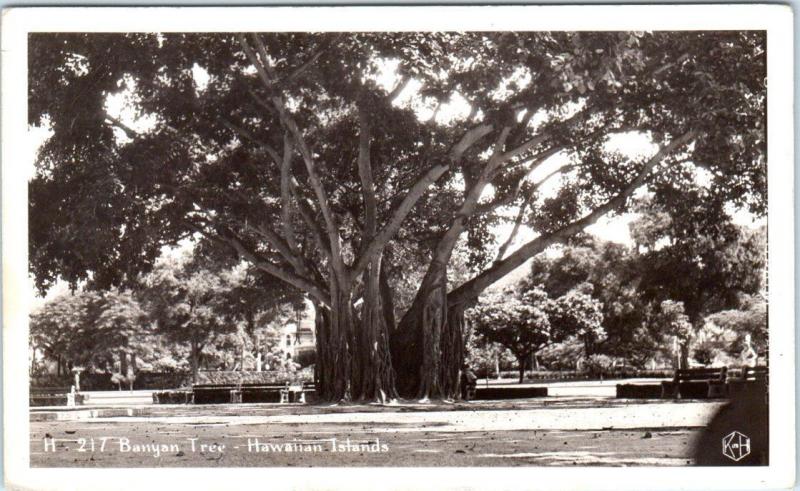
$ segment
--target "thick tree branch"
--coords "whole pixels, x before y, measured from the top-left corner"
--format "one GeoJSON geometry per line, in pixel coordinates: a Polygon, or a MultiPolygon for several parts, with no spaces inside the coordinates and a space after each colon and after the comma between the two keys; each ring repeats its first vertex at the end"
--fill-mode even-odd
{"type": "Polygon", "coordinates": [[[127,137],[133,140],[137,139],[139,136],[137,132],[122,122],[118,119],[111,116],[105,113],[105,119],[109,122],[114,126],[118,127],[120,129],[125,133],[127,137]]]}
{"type": "MultiPolygon", "coordinates": [[[[309,268],[301,254],[294,238],[294,230],[291,224],[291,202],[286,197],[284,191],[284,179],[290,176],[284,176],[284,171],[288,169],[291,159],[291,143],[286,137],[284,143],[284,157],[279,157],[275,151],[270,148],[273,159],[280,163],[282,175],[281,179],[282,205],[281,209],[282,227],[286,235],[285,239],[268,227],[250,225],[245,219],[243,223],[237,220],[238,224],[246,229],[256,233],[278,252],[282,258],[292,266],[298,274],[307,276],[311,273],[309,268]]],[[[223,191],[224,194],[235,193],[240,201],[247,202],[247,198],[234,191],[223,191]]],[[[267,144],[261,143],[262,147],[269,147],[267,144]]],[[[253,139],[256,143],[260,143],[254,136],[253,139]]],[[[230,127],[236,127],[231,122],[230,127]]],[[[230,198],[235,201],[235,197],[230,198]]]]}
{"type": "Polygon", "coordinates": [[[526,132],[528,126],[531,120],[536,112],[530,107],[525,108],[526,112],[521,121],[520,122],[517,132],[510,139],[510,144],[516,144],[522,139],[526,132]]]}
{"type": "Polygon", "coordinates": [[[450,157],[453,162],[457,162],[460,161],[466,151],[479,140],[493,131],[494,127],[488,124],[482,124],[468,130],[456,144],[451,148],[450,157]]]}
{"type": "Polygon", "coordinates": [[[696,135],[694,131],[688,131],[660,149],[654,156],[647,161],[638,175],[630,182],[628,186],[614,197],[585,216],[552,233],[540,236],[530,241],[506,258],[498,262],[474,278],[463,284],[448,295],[448,305],[453,306],[472,301],[487,287],[518,267],[535,255],[552,245],[563,242],[595,222],[607,213],[622,206],[630,195],[643,184],[651,172],[664,158],[677,149],[690,142],[696,135]]]}
{"type": "Polygon", "coordinates": [[[497,263],[502,260],[510,246],[517,237],[523,221],[525,213],[539,187],[555,175],[564,172],[573,168],[573,164],[558,168],[551,172],[537,183],[527,192],[522,204],[520,206],[511,232],[506,240],[500,247],[493,264],[497,263]]]}
{"type": "MultiPolygon", "coordinates": [[[[420,288],[418,290],[411,308],[406,312],[412,312],[427,293],[427,289],[436,284],[442,276],[447,263],[461,233],[466,227],[468,219],[473,213],[489,177],[502,162],[501,158],[506,141],[510,133],[511,127],[504,127],[495,141],[493,153],[472,186],[468,189],[464,200],[450,226],[437,242],[420,288]]],[[[478,127],[471,138],[463,137],[457,148],[462,143],[471,140],[476,142],[487,129],[478,127]]],[[[463,156],[463,150],[459,150],[463,156]]],[[[450,154],[456,156],[455,152],[450,154]]]]}
{"type": "MultiPolygon", "coordinates": [[[[353,274],[357,275],[363,272],[373,255],[380,252],[397,232],[403,221],[430,186],[450,168],[451,162],[444,164],[437,165],[427,171],[412,187],[392,214],[386,226],[366,245],[354,264],[353,274]]],[[[452,163],[458,162],[469,148],[482,138],[490,133],[494,127],[490,125],[480,125],[467,130],[459,141],[451,148],[450,157],[452,163]]]]}
{"type": "Polygon", "coordinates": [[[545,142],[549,138],[549,134],[546,133],[535,136],[513,149],[504,153],[500,159],[504,162],[510,160],[528,151],[545,142]]]}
{"type": "MultiPolygon", "coordinates": [[[[285,261],[292,266],[299,275],[309,275],[309,271],[304,258],[300,255],[299,251],[292,250],[287,241],[269,227],[262,224],[253,225],[252,221],[246,219],[242,221],[238,219],[233,219],[232,222],[245,231],[254,233],[266,241],[280,256],[285,261]]],[[[234,191],[221,191],[233,201],[237,198],[238,193],[234,191]]],[[[203,212],[208,213],[210,210],[199,205],[197,205],[203,212]]],[[[240,201],[247,202],[244,197],[238,196],[240,201]]]]}
{"type": "Polygon", "coordinates": [[[330,44],[326,44],[314,52],[307,61],[295,69],[288,75],[280,80],[280,85],[286,85],[296,80],[305,72],[318,61],[322,54],[330,48],[330,44]]]}
{"type": "Polygon", "coordinates": [[[247,92],[256,103],[258,105],[264,109],[268,113],[277,115],[277,113],[273,106],[268,103],[261,97],[252,89],[248,88],[247,92]]]}
{"type": "Polygon", "coordinates": [[[295,232],[293,224],[293,208],[291,200],[291,173],[292,145],[288,134],[284,134],[283,154],[280,165],[281,177],[280,187],[281,191],[281,211],[282,227],[288,245],[295,254],[299,254],[299,247],[295,239],[295,232]]]}
{"type": "Polygon", "coordinates": [[[503,149],[506,141],[511,131],[511,127],[505,127],[498,136],[494,144],[494,149],[492,154],[482,169],[480,174],[475,181],[467,191],[464,199],[450,227],[443,238],[441,242],[446,243],[452,242],[454,238],[458,236],[465,225],[468,218],[474,213],[478,202],[486,186],[489,182],[489,178],[494,172],[504,161],[504,157],[503,149]]]}
{"type": "Polygon", "coordinates": [[[403,91],[409,84],[411,80],[411,77],[405,74],[398,83],[392,90],[388,95],[389,100],[393,102],[403,91]]]}
{"type": "Polygon", "coordinates": [[[331,261],[331,250],[325,239],[325,232],[322,227],[318,224],[314,216],[315,212],[309,203],[300,194],[296,182],[291,182],[291,191],[295,199],[301,217],[308,227],[319,251],[325,256],[328,261],[331,261]]]}
{"type": "Polygon", "coordinates": [[[388,223],[372,240],[357,260],[353,269],[353,274],[357,275],[361,273],[374,255],[382,250],[399,229],[403,221],[413,208],[416,203],[425,193],[430,186],[449,169],[449,165],[441,164],[428,170],[424,176],[416,182],[406,195],[401,203],[393,213],[388,223]]]}
{"type": "Polygon", "coordinates": [[[253,65],[256,70],[258,75],[266,89],[271,92],[275,88],[274,85],[275,81],[270,76],[267,71],[268,63],[268,57],[265,51],[260,55],[264,59],[260,60],[249,44],[244,34],[238,34],[237,37],[247,58],[253,65]]]}
{"type": "Polygon", "coordinates": [[[359,135],[358,166],[358,170],[361,183],[361,191],[364,204],[365,213],[364,230],[364,242],[370,241],[376,233],[377,209],[377,202],[370,153],[371,128],[366,108],[359,102],[358,107],[359,135]]]}
{"type": "MultiPolygon", "coordinates": [[[[531,158],[532,165],[517,182],[514,187],[513,191],[506,196],[487,203],[478,205],[474,213],[475,215],[479,215],[493,211],[500,207],[509,205],[517,199],[524,183],[527,178],[547,159],[560,151],[563,147],[554,147],[531,158]]],[[[567,169],[562,167],[547,176],[542,182],[556,173],[567,169]]]]}
{"type": "Polygon", "coordinates": [[[240,256],[245,259],[257,268],[299,289],[308,293],[317,300],[327,305],[330,301],[328,295],[317,285],[313,281],[286,270],[261,258],[255,253],[246,248],[239,238],[231,231],[228,229],[224,235],[219,233],[213,234],[189,220],[185,220],[186,223],[200,234],[217,243],[222,244],[234,249],[240,256]]]}
{"type": "Polygon", "coordinates": [[[303,262],[303,259],[294,253],[287,242],[267,226],[261,225],[254,226],[249,223],[245,225],[245,229],[250,229],[263,239],[278,252],[283,259],[294,267],[295,271],[299,274],[308,274],[308,271],[303,262]]]}
{"type": "MultiPolygon", "coordinates": [[[[293,118],[289,113],[281,96],[274,93],[270,98],[284,125],[288,128],[292,135],[306,167],[310,182],[318,201],[325,223],[330,245],[332,267],[341,281],[349,282],[348,273],[341,256],[338,226],[331,210],[325,189],[317,172],[312,153],[306,143],[302,133],[293,118]]],[[[254,34],[252,37],[259,55],[253,52],[243,35],[239,35],[239,40],[248,59],[255,66],[260,78],[268,91],[274,92],[274,86],[275,74],[268,62],[268,55],[265,47],[258,36],[254,34]]]]}
{"type": "Polygon", "coordinates": [[[237,252],[241,256],[249,260],[254,266],[294,286],[303,291],[306,291],[316,299],[324,303],[329,302],[328,297],[323,290],[314,284],[312,280],[305,278],[285,270],[273,264],[263,260],[249,250],[235,237],[224,237],[224,240],[230,244],[237,252]]]}

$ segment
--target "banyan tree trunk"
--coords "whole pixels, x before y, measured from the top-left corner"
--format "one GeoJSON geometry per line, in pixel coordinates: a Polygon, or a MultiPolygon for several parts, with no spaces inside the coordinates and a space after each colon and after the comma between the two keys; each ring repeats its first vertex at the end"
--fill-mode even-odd
{"type": "Polygon", "coordinates": [[[324,306],[316,306],[315,310],[316,314],[315,322],[316,332],[317,352],[315,368],[315,387],[318,398],[323,401],[338,401],[346,398],[349,369],[337,365],[349,361],[349,354],[345,352],[347,343],[342,340],[339,331],[334,323],[332,310],[324,306]]]}
{"type": "Polygon", "coordinates": [[[397,372],[397,387],[401,397],[422,399],[442,397],[439,381],[439,367],[441,332],[446,319],[446,283],[443,275],[439,275],[440,280],[427,285],[423,284],[419,293],[401,321],[391,338],[392,359],[397,372]]]}
{"type": "Polygon", "coordinates": [[[460,371],[464,361],[464,332],[465,324],[463,307],[457,306],[448,309],[447,317],[441,340],[441,346],[440,381],[444,397],[451,399],[457,399],[461,395],[460,384],[460,371]]]}
{"type": "Polygon", "coordinates": [[[442,332],[447,320],[446,299],[446,287],[436,285],[431,293],[425,297],[420,313],[420,325],[422,329],[421,362],[419,366],[419,384],[416,397],[422,399],[443,397],[442,388],[440,382],[440,359],[441,355],[440,348],[442,332]]]}
{"type": "Polygon", "coordinates": [[[392,336],[392,360],[396,367],[398,383],[398,390],[403,397],[425,399],[429,398],[442,399],[456,399],[460,397],[459,380],[460,369],[463,361],[463,335],[464,321],[463,310],[459,308],[447,309],[447,291],[446,272],[443,271],[426,284],[422,285],[420,293],[392,336]]]}
{"type": "Polygon", "coordinates": [[[317,305],[316,312],[317,346],[317,361],[315,369],[315,384],[318,397],[324,401],[348,401],[352,399],[351,382],[353,374],[351,349],[354,330],[352,308],[349,294],[343,295],[336,292],[332,297],[333,301],[331,308],[317,305]]]}
{"type": "Polygon", "coordinates": [[[365,279],[364,301],[361,318],[357,319],[353,311],[351,294],[339,294],[331,309],[320,305],[315,306],[316,319],[317,359],[315,366],[315,384],[318,397],[323,401],[349,401],[353,400],[386,401],[396,398],[395,375],[390,356],[387,322],[379,285],[379,260],[368,267],[365,279]]]}
{"type": "Polygon", "coordinates": [[[354,392],[358,399],[385,402],[398,396],[395,387],[395,375],[390,355],[386,312],[383,306],[383,297],[380,282],[380,256],[372,262],[365,273],[364,300],[360,325],[357,337],[357,351],[356,355],[360,369],[357,373],[359,377],[353,385],[358,385],[358,391],[354,392]]]}

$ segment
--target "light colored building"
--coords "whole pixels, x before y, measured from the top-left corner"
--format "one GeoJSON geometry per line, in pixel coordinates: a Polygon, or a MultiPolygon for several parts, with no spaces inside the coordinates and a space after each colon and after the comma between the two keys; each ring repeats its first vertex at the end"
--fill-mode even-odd
{"type": "Polygon", "coordinates": [[[315,332],[314,310],[313,306],[310,302],[306,302],[306,308],[302,311],[297,313],[296,317],[278,327],[277,332],[277,347],[281,353],[284,359],[297,360],[301,353],[314,352],[316,343],[315,332]]]}

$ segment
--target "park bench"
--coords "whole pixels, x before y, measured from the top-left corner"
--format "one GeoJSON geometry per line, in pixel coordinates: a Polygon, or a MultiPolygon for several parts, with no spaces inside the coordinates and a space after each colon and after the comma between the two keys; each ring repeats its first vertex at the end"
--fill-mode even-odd
{"type": "Polygon", "coordinates": [[[291,402],[306,403],[306,392],[313,390],[313,383],[294,382],[292,383],[287,382],[285,387],[281,391],[281,403],[289,403],[291,402]]]}
{"type": "Polygon", "coordinates": [[[769,367],[765,366],[757,366],[755,367],[743,367],[738,374],[733,374],[728,378],[727,387],[728,393],[731,398],[747,395],[766,395],[768,385],[769,367]]]}
{"type": "Polygon", "coordinates": [[[31,407],[38,406],[71,406],[82,405],[85,399],[85,395],[75,391],[73,387],[66,386],[60,387],[31,387],[29,393],[29,404],[31,407]]]}
{"type": "Polygon", "coordinates": [[[289,403],[306,403],[306,393],[315,391],[313,383],[287,382],[278,382],[274,383],[212,384],[194,384],[192,389],[195,404],[212,403],[272,402],[289,403]]]}
{"type": "Polygon", "coordinates": [[[727,367],[711,368],[681,369],[676,370],[673,380],[669,381],[662,381],[661,398],[720,398],[726,396],[726,389],[727,367]]]}
{"type": "Polygon", "coordinates": [[[659,384],[640,384],[626,383],[624,384],[616,384],[616,398],[637,399],[657,399],[662,397],[662,386],[659,384]]]}
{"type": "Polygon", "coordinates": [[[305,402],[307,393],[314,391],[313,383],[303,383],[299,377],[273,372],[223,371],[202,371],[198,373],[196,382],[191,386],[195,404],[222,403],[281,402],[305,402]]]}
{"type": "Polygon", "coordinates": [[[470,399],[479,400],[496,400],[521,399],[539,397],[546,397],[548,394],[548,389],[543,387],[524,385],[520,387],[516,385],[492,385],[494,386],[482,387],[480,386],[476,387],[474,396],[470,399]]]}
{"type": "Polygon", "coordinates": [[[166,391],[153,391],[152,396],[153,404],[192,404],[194,395],[191,390],[168,390],[166,391]]]}

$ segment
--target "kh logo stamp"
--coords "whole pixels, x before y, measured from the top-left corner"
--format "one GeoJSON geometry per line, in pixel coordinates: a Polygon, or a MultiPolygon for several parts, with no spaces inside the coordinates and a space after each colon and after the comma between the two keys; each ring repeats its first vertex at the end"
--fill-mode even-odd
{"type": "Polygon", "coordinates": [[[733,431],[722,439],[722,454],[734,461],[738,461],[750,454],[751,450],[750,438],[747,436],[737,431],[733,431]]]}

